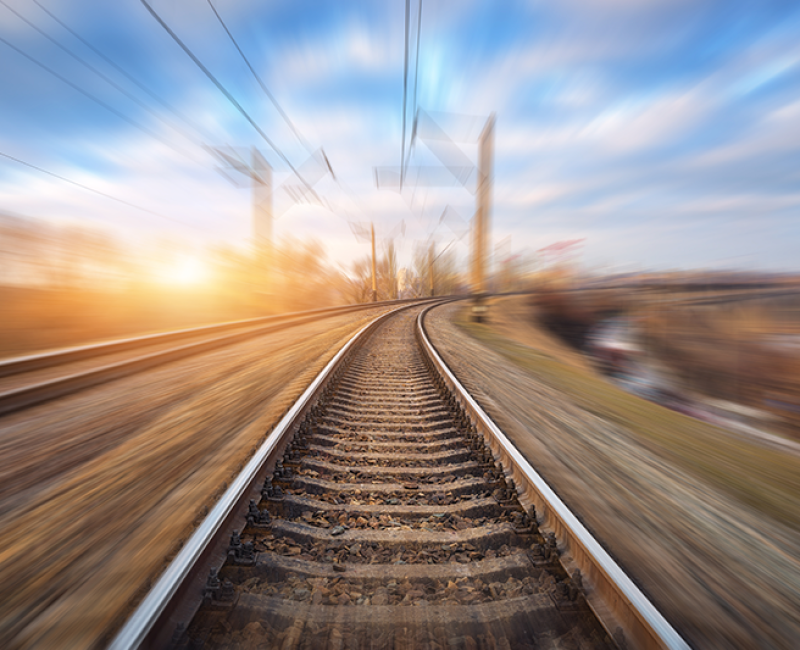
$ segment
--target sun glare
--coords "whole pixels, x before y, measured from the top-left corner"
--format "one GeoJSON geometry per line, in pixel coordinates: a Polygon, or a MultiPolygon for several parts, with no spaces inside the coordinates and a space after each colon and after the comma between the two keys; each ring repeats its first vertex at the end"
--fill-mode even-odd
{"type": "Polygon", "coordinates": [[[163,274],[160,279],[164,282],[169,284],[188,285],[200,284],[208,279],[208,270],[201,260],[195,257],[183,257],[178,259],[163,269],[163,274]]]}

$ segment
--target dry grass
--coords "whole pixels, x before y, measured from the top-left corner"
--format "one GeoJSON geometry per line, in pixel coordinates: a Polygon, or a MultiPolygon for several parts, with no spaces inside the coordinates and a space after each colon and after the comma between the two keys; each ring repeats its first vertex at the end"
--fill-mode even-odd
{"type": "Polygon", "coordinates": [[[800,459],[726,433],[719,428],[636,397],[618,388],[587,368],[581,368],[553,356],[554,350],[543,337],[543,346],[537,349],[498,335],[494,324],[478,324],[471,322],[463,312],[456,321],[461,328],[546,384],[562,392],[587,411],[626,427],[641,436],[642,440],[698,476],[720,487],[744,502],[800,531],[800,508],[796,497],[800,492],[800,459]]]}
{"type": "Polygon", "coordinates": [[[800,457],[785,457],[620,391],[564,358],[561,349],[547,342],[549,334],[528,322],[503,318],[506,310],[492,304],[487,325],[469,323],[457,304],[435,310],[427,323],[433,341],[457,375],[518,448],[694,648],[794,648],[800,635],[800,621],[797,617],[797,595],[800,591],[800,536],[798,532],[797,478],[800,474],[800,457]]]}

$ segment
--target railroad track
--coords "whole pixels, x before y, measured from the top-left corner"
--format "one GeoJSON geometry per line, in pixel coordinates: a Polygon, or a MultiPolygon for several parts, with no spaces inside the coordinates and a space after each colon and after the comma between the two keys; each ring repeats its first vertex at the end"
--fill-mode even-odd
{"type": "Polygon", "coordinates": [[[353,338],[294,405],[166,571],[113,642],[113,649],[141,647],[206,648],[599,648],[630,647],[688,647],[610,559],[463,390],[429,344],[417,308],[403,308],[378,319],[353,338]]]}
{"type": "Polygon", "coordinates": [[[109,381],[255,337],[328,317],[393,304],[386,302],[330,308],[215,324],[194,328],[72,348],[0,361],[0,415],[20,410],[109,381]]]}

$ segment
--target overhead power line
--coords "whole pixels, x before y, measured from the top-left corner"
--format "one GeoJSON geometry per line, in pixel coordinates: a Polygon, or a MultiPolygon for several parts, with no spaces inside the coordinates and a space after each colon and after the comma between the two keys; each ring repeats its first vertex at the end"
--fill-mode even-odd
{"type": "Polygon", "coordinates": [[[177,118],[193,130],[203,138],[208,139],[207,133],[189,118],[175,108],[169,103],[142,83],[98,49],[43,5],[37,0],[31,0],[38,6],[49,16],[93,52],[139,88],[149,96],[169,111],[177,118]]]}
{"type": "Polygon", "coordinates": [[[4,43],[11,48],[64,83],[68,85],[86,97],[141,131],[166,145],[182,155],[192,159],[189,154],[171,143],[138,122],[119,111],[100,99],[77,85],[14,45],[0,35],[0,42],[4,43]]]}
{"type": "Polygon", "coordinates": [[[125,200],[103,192],[45,169],[22,160],[0,151],[1,156],[32,169],[83,189],[125,205],[174,222],[183,225],[187,225],[202,230],[195,224],[179,220],[164,214],[135,204],[125,200]]]}
{"type": "Polygon", "coordinates": [[[311,153],[311,149],[308,143],[293,123],[289,117],[266,86],[251,64],[211,1],[207,0],[208,3],[216,17],[247,66],[250,71],[260,86],[302,145],[311,153]]]}
{"type": "MultiPolygon", "coordinates": [[[[0,0],[0,4],[4,6],[21,20],[37,32],[71,57],[89,70],[109,85],[162,122],[185,137],[188,137],[185,133],[181,131],[164,119],[159,113],[155,111],[149,106],[85,60],[17,11],[4,0],[0,0]]],[[[163,139],[159,138],[162,142],[166,142],[163,139]]]]}
{"type": "Polygon", "coordinates": [[[266,134],[231,94],[202,63],[155,11],[146,0],[140,0],[147,10],[170,36],[223,94],[228,100],[240,113],[279,156],[284,162],[301,181],[315,198],[321,203],[321,199],[308,182],[303,178],[281,150],[277,146],[266,134]]]}
{"type": "MultiPolygon", "coordinates": [[[[311,148],[308,142],[296,127],[292,121],[262,80],[255,70],[218,12],[210,0],[206,0],[224,29],[252,74],[259,84],[263,91],[273,104],[297,138],[300,143],[311,153],[311,148]]],[[[325,150],[321,150],[326,165],[333,179],[342,190],[344,191],[359,210],[364,211],[360,204],[356,199],[352,191],[335,173],[324,151],[325,150]]],[[[329,202],[327,206],[333,213],[338,215],[329,202]]]]}
{"type": "Polygon", "coordinates": [[[412,115],[414,116],[414,126],[409,144],[409,152],[408,157],[410,157],[415,138],[416,126],[416,117],[418,108],[417,99],[418,78],[419,60],[421,33],[422,0],[419,0],[418,9],[418,19],[416,39],[416,51],[414,76],[413,105],[412,115]]]}
{"type": "Polygon", "coordinates": [[[407,96],[408,65],[409,43],[410,0],[406,0],[405,7],[405,42],[404,69],[403,92],[402,123],[401,161],[400,172],[400,190],[402,193],[405,167],[405,134],[406,128],[407,96]]]}
{"type": "Polygon", "coordinates": [[[414,79],[411,114],[413,118],[412,129],[406,154],[405,141],[405,130],[408,113],[406,99],[406,92],[408,76],[408,58],[411,41],[410,30],[410,0],[406,2],[406,33],[404,79],[403,124],[403,150],[401,158],[405,161],[401,163],[400,186],[401,192],[405,182],[405,177],[407,173],[407,166],[411,156],[416,137],[418,104],[417,99],[419,68],[421,34],[422,0],[418,1],[417,22],[415,35],[416,43],[415,51],[414,79]]]}

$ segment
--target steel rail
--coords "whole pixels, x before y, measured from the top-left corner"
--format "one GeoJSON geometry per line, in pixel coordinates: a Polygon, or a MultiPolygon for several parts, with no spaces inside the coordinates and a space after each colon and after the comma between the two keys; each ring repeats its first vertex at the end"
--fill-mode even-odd
{"type": "MultiPolygon", "coordinates": [[[[12,375],[44,368],[49,368],[71,362],[141,347],[147,345],[181,340],[199,335],[226,331],[252,325],[276,323],[301,317],[351,311],[394,304],[402,304],[411,301],[384,301],[372,303],[364,303],[282,314],[213,324],[179,330],[114,340],[100,343],[61,349],[43,353],[10,358],[0,360],[0,377],[12,375]]],[[[417,299],[421,301],[430,299],[417,299]]]]}
{"type": "Polygon", "coordinates": [[[282,315],[238,321],[128,339],[90,346],[84,346],[48,354],[36,355],[0,362],[0,376],[60,365],[70,362],[143,347],[154,344],[180,340],[204,334],[212,334],[253,325],[257,326],[242,332],[229,334],[143,355],[41,382],[0,392],[0,415],[11,413],[115,379],[204,352],[251,338],[320,319],[325,317],[397,303],[385,301],[378,303],[369,303],[286,314],[282,315]]]}
{"type": "Polygon", "coordinates": [[[425,317],[433,305],[421,311],[417,319],[417,336],[426,355],[490,446],[507,473],[513,478],[521,502],[526,507],[535,506],[539,523],[555,532],[562,551],[562,562],[579,568],[586,582],[586,600],[612,637],[617,626],[621,627],[628,641],[638,648],[653,649],[687,650],[691,647],[666,620],[517,449],[463,386],[438,353],[428,337],[424,324],[425,317]]]}
{"type": "Polygon", "coordinates": [[[201,587],[210,566],[220,566],[225,557],[227,541],[220,545],[221,534],[234,527],[233,523],[238,517],[244,520],[249,497],[257,497],[259,484],[274,467],[277,458],[291,438],[302,418],[342,366],[342,362],[356,349],[377,326],[398,312],[413,306],[406,304],[374,319],[354,334],[317,376],[282,418],[170,564],[112,641],[108,650],[131,650],[142,647],[160,648],[166,645],[180,619],[190,620],[200,603],[201,587]],[[172,616],[176,606],[173,600],[181,590],[185,592],[193,588],[198,596],[188,609],[184,608],[178,616],[172,616]]]}

